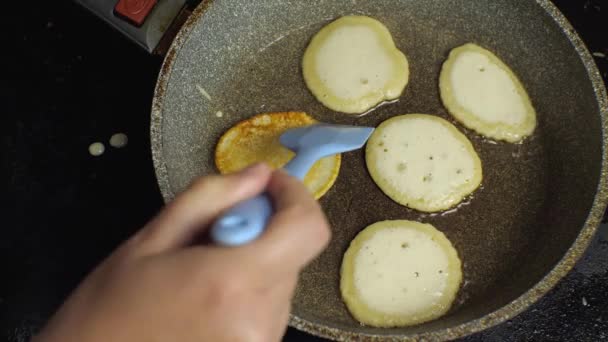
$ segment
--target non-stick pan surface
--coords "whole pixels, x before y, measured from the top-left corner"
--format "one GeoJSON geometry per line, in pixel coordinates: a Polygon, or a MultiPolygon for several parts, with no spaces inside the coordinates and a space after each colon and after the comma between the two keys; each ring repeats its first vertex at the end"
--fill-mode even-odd
{"type": "Polygon", "coordinates": [[[485,328],[514,315],[545,293],[567,272],[584,249],[597,224],[605,206],[606,172],[606,94],[592,59],[570,26],[548,1],[411,1],[397,0],[353,1],[218,0],[203,2],[178,35],[161,71],[152,112],[152,144],[159,184],[167,202],[197,176],[216,172],[213,161],[214,146],[222,133],[236,122],[261,112],[303,110],[321,121],[375,126],[394,115],[409,113],[432,113],[452,121],[440,101],[438,93],[439,70],[450,49],[471,41],[490,49],[515,70],[526,87],[538,113],[538,126],[534,135],[519,145],[489,141],[455,123],[470,138],[484,163],[483,187],[456,209],[433,216],[399,206],[382,193],[367,173],[363,150],[345,154],[338,181],[321,201],[335,233],[328,249],[302,273],[293,304],[292,326],[337,340],[358,337],[417,337],[451,338],[485,328]],[[396,329],[377,329],[359,325],[348,313],[339,295],[339,269],[343,253],[356,234],[372,222],[388,219],[406,219],[432,223],[451,239],[464,263],[464,283],[453,309],[445,317],[423,325],[396,329]],[[380,20],[389,28],[398,47],[409,57],[411,80],[400,100],[359,118],[326,110],[308,91],[301,76],[300,61],[309,39],[327,22],[346,14],[365,14],[380,20]]]}

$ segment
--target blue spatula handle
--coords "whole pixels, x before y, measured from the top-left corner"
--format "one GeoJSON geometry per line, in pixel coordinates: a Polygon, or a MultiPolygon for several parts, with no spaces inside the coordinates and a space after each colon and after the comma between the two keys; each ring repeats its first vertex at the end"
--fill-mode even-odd
{"type": "MultiPolygon", "coordinates": [[[[210,231],[211,237],[214,242],[221,245],[230,246],[236,246],[245,244],[254,240],[262,234],[269,220],[273,213],[273,207],[269,195],[265,193],[242,202],[230,209],[214,222],[210,231]]],[[[302,180],[317,159],[316,154],[308,153],[298,153],[283,169],[289,174],[301,180],[302,180]]]]}
{"type": "Polygon", "coordinates": [[[272,204],[268,195],[264,193],[238,204],[222,215],[213,225],[210,232],[212,240],[216,243],[227,246],[236,246],[245,244],[254,240],[263,232],[273,212],[272,204]]]}

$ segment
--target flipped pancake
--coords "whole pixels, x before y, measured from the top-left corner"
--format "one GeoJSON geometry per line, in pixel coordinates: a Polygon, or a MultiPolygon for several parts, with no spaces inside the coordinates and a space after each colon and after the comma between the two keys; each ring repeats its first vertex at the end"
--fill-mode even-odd
{"type": "MultiPolygon", "coordinates": [[[[257,162],[264,162],[274,168],[280,168],[293,158],[294,153],[280,144],[279,139],[280,135],[288,129],[310,125],[318,122],[304,112],[278,112],[259,114],[239,123],[232,127],[222,135],[216,147],[215,154],[215,163],[220,173],[225,174],[235,172],[257,162]]],[[[324,195],[334,183],[339,172],[341,158],[340,154],[319,159],[313,166],[305,177],[304,183],[317,199],[324,195]]]]}

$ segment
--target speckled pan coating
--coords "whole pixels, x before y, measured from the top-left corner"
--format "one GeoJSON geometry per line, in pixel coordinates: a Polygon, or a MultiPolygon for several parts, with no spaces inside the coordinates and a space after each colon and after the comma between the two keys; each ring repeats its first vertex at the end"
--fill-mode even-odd
{"type": "Polygon", "coordinates": [[[437,86],[440,67],[451,48],[472,41],[491,50],[515,71],[527,89],[538,113],[538,126],[534,135],[520,144],[492,143],[458,125],[473,143],[484,164],[485,176],[483,188],[455,212],[432,216],[403,208],[383,195],[366,172],[363,151],[345,154],[339,180],[321,201],[333,226],[334,238],[327,251],[303,272],[295,297],[290,325],[311,333],[338,340],[381,341],[453,339],[499,323],[520,312],[552,288],[567,273],[585,249],[598,224],[608,198],[607,132],[608,106],[605,89],[591,56],[564,16],[547,0],[509,1],[402,1],[396,0],[354,1],[219,0],[202,2],[173,43],[160,74],[152,110],[151,138],[153,156],[159,184],[167,202],[197,176],[214,172],[213,148],[221,133],[239,120],[264,111],[303,110],[323,121],[375,126],[391,116],[411,112],[434,113],[451,121],[440,101],[437,86]],[[404,218],[431,223],[448,236],[464,262],[464,284],[454,309],[443,318],[420,326],[398,329],[379,329],[361,326],[350,317],[339,295],[339,270],[342,254],[356,233],[374,221],[404,218]],[[366,14],[381,20],[391,31],[398,47],[409,57],[411,80],[399,102],[382,108],[360,119],[326,110],[306,89],[300,71],[300,58],[309,38],[329,20],[347,14],[366,14]],[[211,96],[209,101],[197,90],[197,84],[211,96]],[[214,114],[218,111],[225,113],[221,119],[214,114]]]}

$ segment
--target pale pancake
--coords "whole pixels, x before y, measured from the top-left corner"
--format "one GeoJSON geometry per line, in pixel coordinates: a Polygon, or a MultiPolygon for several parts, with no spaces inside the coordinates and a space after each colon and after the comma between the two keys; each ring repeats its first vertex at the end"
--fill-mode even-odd
{"type": "MultiPolygon", "coordinates": [[[[215,163],[220,173],[225,174],[235,172],[257,162],[264,162],[274,168],[280,168],[293,158],[294,153],[280,144],[279,139],[280,135],[288,129],[305,126],[316,123],[314,119],[303,112],[280,112],[259,114],[237,124],[224,133],[217,144],[215,152],[215,163]]],[[[305,177],[304,183],[317,199],[324,195],[334,183],[338,175],[341,161],[341,155],[335,155],[318,160],[305,177]]]]}
{"type": "Polygon", "coordinates": [[[378,327],[395,327],[419,324],[438,318],[449,310],[458,292],[462,278],[461,262],[456,251],[446,236],[431,225],[405,220],[376,222],[361,231],[351,243],[345,254],[342,262],[340,287],[343,299],[352,315],[363,324],[378,327]]]}
{"type": "Polygon", "coordinates": [[[400,96],[408,82],[409,74],[409,65],[406,57],[396,46],[388,29],[377,20],[364,16],[344,16],[325,26],[313,37],[304,54],[302,64],[304,78],[309,89],[316,98],[327,107],[333,110],[346,113],[359,114],[368,111],[384,101],[393,100],[400,96]]]}
{"type": "Polygon", "coordinates": [[[469,43],[452,50],[441,71],[439,85],[441,97],[445,106],[452,115],[466,126],[487,137],[508,142],[518,142],[532,134],[536,126],[536,113],[525,89],[517,77],[510,68],[491,52],[476,45],[469,43]]]}
{"type": "Polygon", "coordinates": [[[482,169],[481,162],[470,141],[453,125],[447,121],[435,116],[423,114],[409,114],[394,117],[381,123],[371,136],[366,147],[366,159],[367,167],[373,179],[383,192],[395,201],[405,206],[425,212],[433,212],[448,209],[456,205],[480,185],[482,178],[482,169]]]}

